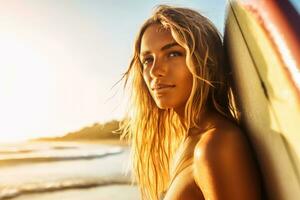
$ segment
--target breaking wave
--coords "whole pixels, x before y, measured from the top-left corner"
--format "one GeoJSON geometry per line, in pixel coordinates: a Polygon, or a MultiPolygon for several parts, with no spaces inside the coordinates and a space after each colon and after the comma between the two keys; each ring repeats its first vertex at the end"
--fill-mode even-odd
{"type": "Polygon", "coordinates": [[[128,184],[131,184],[130,179],[129,177],[121,176],[119,177],[113,177],[97,179],[93,179],[77,180],[73,179],[60,181],[37,183],[27,183],[23,185],[17,186],[6,186],[0,187],[0,200],[12,199],[18,196],[26,194],[41,193],[49,192],[66,190],[71,189],[82,189],[101,186],[128,184]]]}
{"type": "Polygon", "coordinates": [[[87,153],[81,152],[77,152],[73,154],[67,155],[58,155],[60,154],[54,155],[37,155],[19,156],[4,158],[0,158],[0,166],[8,165],[23,164],[29,163],[48,162],[62,161],[83,160],[89,160],[101,158],[112,155],[122,153],[124,149],[120,148],[114,148],[101,152],[91,152],[87,153]]]}

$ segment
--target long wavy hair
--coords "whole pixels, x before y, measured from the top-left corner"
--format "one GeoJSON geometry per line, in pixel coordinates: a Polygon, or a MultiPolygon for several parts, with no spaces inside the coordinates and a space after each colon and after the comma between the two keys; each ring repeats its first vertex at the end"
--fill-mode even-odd
{"type": "Polygon", "coordinates": [[[171,180],[170,165],[175,152],[181,141],[187,136],[187,132],[190,128],[197,127],[202,112],[204,108],[209,107],[215,110],[233,122],[237,122],[238,118],[234,103],[234,99],[231,87],[231,81],[230,72],[225,60],[223,44],[220,34],[210,20],[194,10],[187,8],[175,7],[164,5],[160,5],[155,9],[153,14],[142,26],[136,38],[135,43],[133,56],[128,69],[124,74],[125,83],[125,87],[129,92],[129,102],[126,118],[121,122],[122,138],[130,141],[132,150],[131,153],[133,172],[133,180],[137,182],[141,192],[141,198],[154,200],[159,199],[159,195],[169,186],[171,180]],[[140,59],[140,50],[142,37],[146,29],[153,24],[159,24],[164,28],[170,30],[175,41],[186,50],[186,64],[193,77],[193,84],[190,96],[185,107],[185,121],[182,123],[173,109],[162,109],[158,108],[150,94],[143,78],[143,68],[140,59]]]}

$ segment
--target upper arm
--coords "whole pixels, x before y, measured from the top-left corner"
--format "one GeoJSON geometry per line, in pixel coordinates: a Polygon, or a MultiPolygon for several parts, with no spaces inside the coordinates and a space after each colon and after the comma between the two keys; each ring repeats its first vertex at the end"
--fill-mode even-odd
{"type": "Polygon", "coordinates": [[[260,199],[260,188],[258,172],[251,154],[251,152],[247,142],[239,130],[233,129],[234,130],[216,133],[211,133],[203,137],[198,143],[195,148],[194,159],[194,175],[195,181],[200,188],[204,195],[205,199],[216,200],[237,200],[244,199],[242,200],[252,199],[250,200],[260,199]]]}

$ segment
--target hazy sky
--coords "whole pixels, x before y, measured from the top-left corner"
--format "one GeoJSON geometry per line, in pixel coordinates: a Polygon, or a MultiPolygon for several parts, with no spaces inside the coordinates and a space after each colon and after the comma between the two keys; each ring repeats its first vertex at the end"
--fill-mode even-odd
{"type": "Polygon", "coordinates": [[[123,116],[122,89],[120,84],[111,90],[111,87],[120,79],[122,74],[126,69],[132,54],[133,41],[140,25],[150,14],[155,5],[165,3],[190,7],[200,11],[211,19],[222,32],[224,18],[225,0],[150,1],[116,0],[0,0],[0,115],[0,142],[35,137],[61,135],[91,125],[96,122],[103,122],[113,119],[119,119],[123,116]]]}

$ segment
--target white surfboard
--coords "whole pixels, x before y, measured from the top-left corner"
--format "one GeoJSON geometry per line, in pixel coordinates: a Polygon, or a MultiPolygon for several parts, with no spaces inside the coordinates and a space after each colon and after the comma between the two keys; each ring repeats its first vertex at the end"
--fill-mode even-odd
{"type": "Polygon", "coordinates": [[[300,36],[289,21],[299,19],[299,14],[295,14],[295,10],[290,10],[294,19],[287,15],[286,11],[291,8],[291,4],[286,4],[287,7],[281,7],[279,1],[266,1],[262,0],[249,3],[237,1],[229,1],[227,18],[225,28],[225,42],[233,72],[236,90],[238,97],[238,103],[241,109],[242,119],[242,123],[245,128],[256,154],[257,159],[261,170],[268,197],[273,200],[295,200],[300,199],[300,88],[299,80],[300,75],[299,71],[300,47],[299,40],[300,36]]]}

